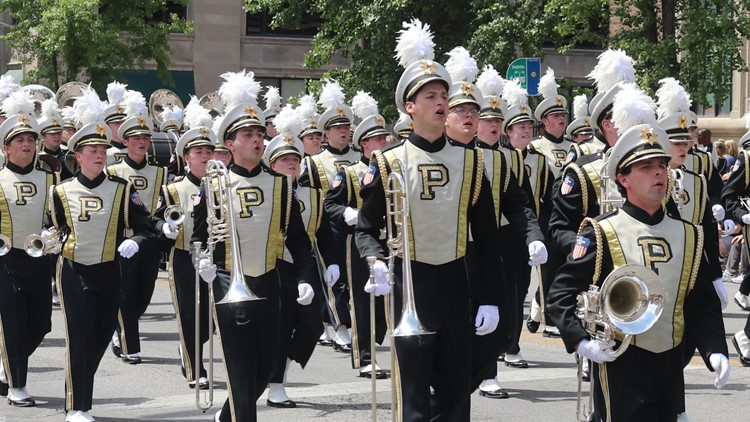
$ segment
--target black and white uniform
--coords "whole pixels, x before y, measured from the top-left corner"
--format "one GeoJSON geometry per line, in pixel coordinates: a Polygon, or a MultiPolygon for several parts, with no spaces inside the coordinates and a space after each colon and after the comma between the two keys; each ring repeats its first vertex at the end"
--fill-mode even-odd
{"type": "MultiPolygon", "coordinates": [[[[75,177],[55,187],[52,194],[52,224],[67,235],[58,265],[57,274],[58,289],[65,325],[66,345],[65,410],[89,411],[92,404],[94,376],[115,328],[120,298],[121,280],[117,249],[127,231],[132,233],[131,239],[137,242],[143,239],[150,239],[156,237],[150,214],[143,205],[136,189],[123,179],[102,173],[93,180],[89,180],[79,172],[75,177]]],[[[136,255],[144,253],[141,249],[136,255]]]]}
{"type": "Polygon", "coordinates": [[[587,140],[579,143],[572,143],[569,150],[564,166],[577,160],[582,157],[598,153],[607,149],[607,143],[600,133],[598,133],[587,140]]]}
{"type": "MultiPolygon", "coordinates": [[[[138,320],[144,314],[150,303],[155,286],[161,254],[161,247],[158,237],[139,239],[139,253],[130,259],[121,259],[122,279],[121,300],[117,331],[120,338],[121,348],[123,355],[130,355],[141,352],[140,341],[140,334],[138,320]]],[[[126,180],[137,190],[146,209],[153,215],[156,211],[161,200],[162,186],[166,184],[166,169],[149,163],[147,159],[140,163],[134,162],[128,155],[120,161],[105,168],[106,173],[126,180]]]]}
{"type": "Polygon", "coordinates": [[[630,347],[615,361],[592,366],[592,381],[594,385],[594,419],[610,421],[663,421],[676,419],[680,401],[678,384],[682,378],[682,342],[688,327],[709,369],[708,356],[713,353],[727,354],[725,333],[719,300],[704,269],[706,263],[703,252],[703,234],[700,227],[668,215],[660,208],[653,216],[627,202],[621,208],[593,220],[588,218],[577,240],[577,246],[560,269],[550,292],[548,303],[553,320],[560,329],[567,351],[573,353],[580,341],[590,337],[575,314],[578,294],[588,289],[590,284],[601,284],[611,271],[628,264],[642,265],[657,273],[665,289],[664,311],[653,327],[644,333],[633,337],[630,347]]]}
{"type": "MultiPolygon", "coordinates": [[[[312,281],[311,244],[300,215],[299,203],[293,199],[292,183],[289,178],[277,174],[260,165],[250,171],[235,164],[230,169],[230,195],[234,212],[233,216],[244,279],[249,288],[264,300],[223,304],[215,304],[215,312],[228,379],[229,396],[221,410],[221,422],[257,421],[256,402],[268,384],[278,356],[280,282],[277,270],[277,261],[282,256],[284,245],[288,248],[294,260],[294,279],[299,283],[312,281]]],[[[232,258],[230,242],[216,243],[212,260],[218,267],[217,276],[213,283],[214,298],[217,303],[226,295],[231,279],[230,271],[232,258]]],[[[206,198],[201,191],[199,202],[194,209],[194,224],[191,242],[200,241],[204,246],[208,240],[206,198]]]]}
{"type": "MultiPolygon", "coordinates": [[[[501,263],[497,259],[495,248],[500,244],[490,185],[483,173],[483,164],[475,149],[450,145],[444,136],[431,142],[413,132],[404,143],[376,153],[363,179],[362,195],[363,201],[355,234],[361,256],[383,259],[386,254],[379,239],[386,211],[384,190],[387,176],[393,170],[406,175],[410,207],[409,223],[407,228],[411,249],[410,260],[416,308],[424,326],[435,335],[395,338],[397,397],[401,419],[409,421],[435,419],[469,421],[468,407],[464,406],[470,394],[471,338],[474,330],[470,301],[470,292],[465,257],[470,230],[476,247],[478,268],[477,281],[482,305],[499,305],[505,281],[501,263]],[[393,168],[396,157],[406,164],[404,169],[393,168]],[[430,403],[430,385],[435,389],[432,409],[430,403]]],[[[397,303],[402,284],[398,273],[395,288],[397,303]]],[[[396,259],[396,271],[401,267],[401,259],[396,259]]]]}
{"type": "Polygon", "coordinates": [[[51,292],[50,288],[51,258],[47,255],[32,259],[24,250],[24,242],[27,236],[40,233],[43,229],[49,197],[48,192],[57,180],[55,174],[39,169],[33,163],[23,168],[9,162],[0,171],[0,232],[9,238],[11,247],[8,253],[0,257],[0,351],[8,384],[12,388],[25,388],[27,381],[28,359],[41,343],[45,335],[51,331],[51,292]]]}
{"type": "Polygon", "coordinates": [[[559,139],[546,132],[544,135],[531,141],[531,147],[539,153],[545,156],[550,169],[553,175],[553,180],[558,178],[563,167],[567,160],[569,151],[575,143],[565,138],[563,134],[559,139]]]}

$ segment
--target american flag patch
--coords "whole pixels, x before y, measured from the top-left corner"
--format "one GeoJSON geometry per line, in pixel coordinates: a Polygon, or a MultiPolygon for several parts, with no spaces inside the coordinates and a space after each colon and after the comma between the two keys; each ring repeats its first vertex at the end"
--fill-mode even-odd
{"type": "Polygon", "coordinates": [[[570,193],[573,189],[575,186],[575,179],[570,175],[566,175],[561,186],[561,193],[562,195],[566,195],[570,193]]]}
{"type": "Polygon", "coordinates": [[[203,195],[203,190],[200,190],[197,195],[196,194],[193,198],[193,206],[195,207],[199,206],[200,203],[203,195]]]}
{"type": "Polygon", "coordinates": [[[590,244],[590,240],[587,238],[579,235],[576,239],[576,244],[573,250],[572,257],[576,260],[581,258],[585,255],[590,244]]]}
{"type": "Polygon", "coordinates": [[[336,188],[341,185],[342,179],[343,179],[341,175],[337,174],[334,179],[332,183],[332,188],[336,188]]]}
{"type": "Polygon", "coordinates": [[[369,185],[373,180],[374,176],[377,172],[377,168],[374,165],[370,165],[367,172],[364,177],[363,180],[363,185],[369,185]]]}
{"type": "Polygon", "coordinates": [[[138,192],[133,192],[130,198],[132,203],[139,206],[143,206],[143,203],[138,192]]]}

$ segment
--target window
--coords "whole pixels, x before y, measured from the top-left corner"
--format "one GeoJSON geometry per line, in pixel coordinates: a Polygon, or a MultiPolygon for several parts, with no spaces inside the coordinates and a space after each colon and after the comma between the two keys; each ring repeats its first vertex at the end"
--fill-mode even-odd
{"type": "Polygon", "coordinates": [[[316,35],[322,23],[320,17],[316,15],[306,15],[302,17],[300,26],[299,28],[287,27],[271,28],[271,23],[274,16],[266,11],[254,14],[247,13],[246,18],[246,35],[251,36],[275,36],[298,37],[311,38],[316,35]]]}
{"type": "Polygon", "coordinates": [[[698,105],[696,108],[696,114],[700,116],[710,117],[727,116],[731,113],[732,96],[731,91],[729,95],[722,103],[717,103],[713,95],[708,95],[706,104],[702,105],[698,105]]]}
{"type": "Polygon", "coordinates": [[[280,94],[282,98],[282,106],[286,105],[288,99],[294,97],[298,97],[307,92],[306,85],[306,81],[303,79],[291,79],[269,78],[259,77],[255,79],[261,84],[262,88],[261,93],[258,98],[259,107],[264,110],[266,107],[263,97],[266,91],[266,86],[270,86],[280,87],[280,94]]]}
{"type": "Polygon", "coordinates": [[[168,23],[172,23],[171,16],[172,14],[176,14],[180,18],[184,20],[187,19],[187,5],[177,4],[171,1],[166,1],[166,4],[163,10],[156,12],[152,17],[150,21],[154,23],[159,22],[168,23]]]}

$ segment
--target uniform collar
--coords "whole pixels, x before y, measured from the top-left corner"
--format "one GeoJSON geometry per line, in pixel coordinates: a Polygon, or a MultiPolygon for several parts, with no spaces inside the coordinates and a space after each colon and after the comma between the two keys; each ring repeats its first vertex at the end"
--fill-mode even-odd
{"type": "Polygon", "coordinates": [[[438,152],[442,150],[445,146],[447,142],[446,136],[444,135],[437,139],[433,142],[431,142],[413,132],[412,132],[407,140],[409,142],[415,146],[427,152],[438,152]]]}
{"type": "Polygon", "coordinates": [[[324,149],[330,152],[335,155],[344,155],[349,152],[350,149],[348,145],[342,150],[339,150],[329,144],[327,144],[324,149]]]}
{"type": "Polygon", "coordinates": [[[446,137],[448,141],[451,145],[470,149],[474,149],[476,146],[476,138],[473,139],[469,142],[465,144],[451,138],[446,135],[446,137]]]}
{"type": "Polygon", "coordinates": [[[44,149],[43,147],[43,153],[57,157],[58,156],[64,152],[61,148],[55,151],[49,149],[45,147],[44,149]]]}
{"type": "Polygon", "coordinates": [[[199,186],[201,183],[201,178],[198,177],[191,172],[188,172],[186,176],[187,179],[192,183],[197,186],[199,186]]]}
{"type": "Polygon", "coordinates": [[[622,207],[622,210],[632,217],[641,222],[648,225],[655,225],[663,221],[665,214],[663,208],[660,208],[654,215],[650,215],[645,211],[643,209],[639,208],[626,200],[622,207]]]}
{"type": "Polygon", "coordinates": [[[369,166],[370,161],[371,160],[363,155],[360,160],[363,164],[369,166]]]}
{"type": "Polygon", "coordinates": [[[478,139],[476,141],[476,146],[480,148],[498,150],[500,145],[500,142],[496,142],[494,145],[490,145],[478,139]]]}
{"type": "Polygon", "coordinates": [[[558,144],[562,143],[565,139],[564,138],[564,134],[558,138],[554,137],[550,134],[545,132],[546,133],[542,136],[553,143],[558,144]]]}
{"type": "Polygon", "coordinates": [[[126,155],[123,160],[123,161],[131,167],[137,170],[140,170],[146,167],[148,163],[148,159],[146,158],[145,157],[142,163],[137,163],[133,160],[127,155],[126,155]]]}
{"type": "Polygon", "coordinates": [[[110,142],[110,146],[115,148],[122,149],[126,148],[125,145],[119,142],[112,140],[110,142]]]}
{"type": "Polygon", "coordinates": [[[106,176],[104,172],[100,173],[97,177],[92,180],[88,179],[83,173],[79,171],[75,176],[80,183],[86,187],[90,189],[96,188],[98,186],[103,182],[106,176]]]}
{"type": "Polygon", "coordinates": [[[18,174],[25,175],[30,173],[34,168],[34,162],[32,162],[29,166],[23,167],[16,165],[11,162],[7,162],[6,167],[11,171],[18,174]]]}
{"type": "Polygon", "coordinates": [[[230,171],[240,176],[245,177],[254,177],[260,174],[263,169],[261,164],[258,165],[251,170],[249,170],[236,164],[234,164],[230,167],[230,171]]]}

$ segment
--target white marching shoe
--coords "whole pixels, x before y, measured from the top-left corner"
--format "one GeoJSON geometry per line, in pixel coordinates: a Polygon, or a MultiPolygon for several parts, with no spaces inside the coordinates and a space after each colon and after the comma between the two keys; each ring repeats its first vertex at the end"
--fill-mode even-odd
{"type": "Polygon", "coordinates": [[[66,416],[66,422],[95,422],[95,420],[91,414],[87,411],[69,411],[66,416]]]}

